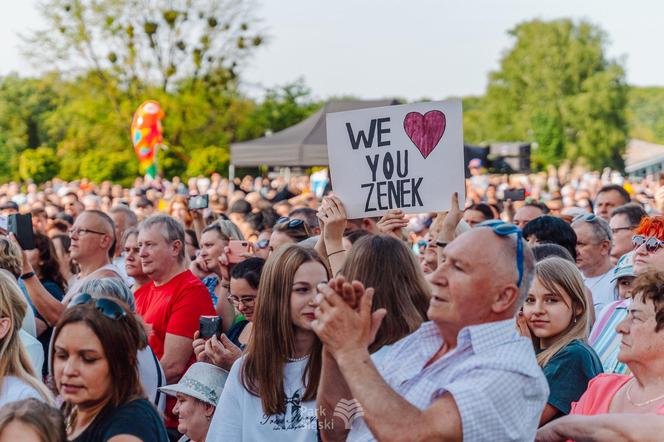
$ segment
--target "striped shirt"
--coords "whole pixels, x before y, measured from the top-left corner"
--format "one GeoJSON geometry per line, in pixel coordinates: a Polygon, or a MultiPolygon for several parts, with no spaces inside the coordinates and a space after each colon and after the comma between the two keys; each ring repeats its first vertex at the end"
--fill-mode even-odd
{"type": "MultiPolygon", "coordinates": [[[[465,327],[458,334],[457,347],[426,367],[425,365],[444,343],[437,325],[433,322],[424,323],[417,331],[394,344],[382,358],[382,363],[376,367],[390,387],[417,408],[422,410],[427,408],[438,398],[448,391],[453,397],[462,419],[463,437],[465,441],[533,441],[540,417],[549,394],[547,382],[541,369],[537,364],[532,342],[518,334],[514,319],[465,327]]],[[[348,441],[371,441],[376,440],[362,418],[357,418],[352,423],[348,441]]]]}
{"type": "Polygon", "coordinates": [[[629,374],[629,369],[625,364],[618,361],[618,355],[620,348],[621,336],[616,331],[616,325],[627,317],[630,300],[626,299],[612,302],[601,311],[589,337],[588,342],[593,348],[601,360],[605,373],[612,374],[629,374]]]}

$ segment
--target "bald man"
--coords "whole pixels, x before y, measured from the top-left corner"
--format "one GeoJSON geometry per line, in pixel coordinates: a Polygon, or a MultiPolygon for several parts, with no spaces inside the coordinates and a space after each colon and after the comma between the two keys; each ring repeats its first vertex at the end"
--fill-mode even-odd
{"type": "Polygon", "coordinates": [[[326,440],[368,441],[385,440],[397,434],[403,434],[403,422],[408,422],[408,440],[533,440],[548,396],[547,382],[537,364],[530,340],[519,336],[515,326],[515,316],[525,299],[534,274],[534,257],[523,239],[517,247],[516,228],[511,232],[505,223],[499,231],[480,226],[459,236],[443,249],[444,259],[428,278],[432,286],[432,296],[427,314],[430,321],[423,323],[417,331],[373,355],[368,350],[385,313],[384,308],[371,313],[372,291],[364,291],[359,282],[339,287],[339,280],[318,287],[320,293],[312,328],[324,344],[323,365],[317,400],[322,437],[326,440]],[[352,425],[333,411],[341,401],[350,406],[352,425]],[[352,290],[359,299],[359,309],[351,307],[345,299],[352,290]]]}

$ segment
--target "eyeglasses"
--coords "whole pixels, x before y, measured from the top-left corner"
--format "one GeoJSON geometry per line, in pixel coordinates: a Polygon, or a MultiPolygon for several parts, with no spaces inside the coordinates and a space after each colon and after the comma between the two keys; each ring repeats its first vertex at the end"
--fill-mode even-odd
{"type": "Polygon", "coordinates": [[[291,219],[288,217],[281,217],[277,220],[276,224],[281,224],[288,223],[288,227],[289,229],[301,227],[304,223],[304,221],[299,219],[291,219]]]}
{"type": "Polygon", "coordinates": [[[126,311],[117,303],[109,299],[102,298],[96,299],[86,292],[73,298],[69,305],[71,307],[79,305],[87,304],[93,301],[95,308],[105,316],[110,319],[117,320],[127,315],[126,311]]]}
{"type": "Polygon", "coordinates": [[[481,223],[476,227],[488,227],[492,229],[494,233],[502,237],[508,236],[513,234],[517,234],[517,243],[516,264],[518,275],[517,287],[520,288],[523,277],[523,265],[524,259],[522,239],[522,231],[517,227],[499,220],[491,220],[486,222],[481,223]]]}
{"type": "Polygon", "coordinates": [[[629,230],[629,231],[633,230],[636,226],[626,226],[628,227],[623,227],[611,228],[612,234],[614,234],[614,235],[621,231],[625,230],[629,230]]]}
{"type": "Polygon", "coordinates": [[[631,238],[635,249],[639,247],[644,244],[646,249],[648,253],[653,253],[659,249],[660,247],[664,247],[664,242],[659,240],[654,237],[647,238],[646,236],[642,235],[635,235],[631,238]]]}
{"type": "Polygon", "coordinates": [[[68,235],[71,237],[75,235],[80,237],[80,234],[85,234],[89,233],[101,235],[107,235],[107,233],[84,228],[73,228],[68,231],[68,235]]]}
{"type": "Polygon", "coordinates": [[[240,297],[233,295],[227,297],[228,300],[235,305],[239,305],[241,303],[247,307],[251,307],[254,303],[256,299],[256,296],[240,296],[240,297]]]}
{"type": "Polygon", "coordinates": [[[260,249],[266,249],[269,245],[269,239],[262,239],[256,243],[256,247],[260,249]]]}

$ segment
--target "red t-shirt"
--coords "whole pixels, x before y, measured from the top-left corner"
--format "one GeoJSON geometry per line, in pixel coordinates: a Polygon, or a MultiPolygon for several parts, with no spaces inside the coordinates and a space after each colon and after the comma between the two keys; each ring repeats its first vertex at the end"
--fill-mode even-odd
{"type": "MultiPolygon", "coordinates": [[[[199,328],[199,318],[203,315],[217,315],[208,290],[196,276],[189,270],[185,270],[161,286],[155,286],[152,281],[140,288],[135,294],[137,313],[142,317],[144,322],[152,326],[152,330],[148,338],[149,344],[159,360],[163,357],[165,337],[167,333],[192,339],[195,333],[199,328]]],[[[167,414],[166,427],[171,428],[177,427],[177,420],[171,413],[175,400],[169,396],[167,403],[167,414]]],[[[193,350],[187,368],[196,361],[193,350]]]]}

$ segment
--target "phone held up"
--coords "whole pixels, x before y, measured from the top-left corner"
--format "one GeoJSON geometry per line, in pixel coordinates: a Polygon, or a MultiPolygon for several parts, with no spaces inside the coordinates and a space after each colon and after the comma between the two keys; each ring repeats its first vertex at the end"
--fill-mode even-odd
{"type": "Polygon", "coordinates": [[[246,259],[246,255],[251,252],[250,247],[249,241],[243,240],[230,240],[228,248],[229,248],[229,253],[227,254],[228,260],[230,264],[236,264],[246,259]]]}
{"type": "Polygon", "coordinates": [[[201,316],[199,320],[199,337],[203,339],[208,339],[214,336],[220,337],[222,332],[222,322],[220,316],[201,316]]]}
{"type": "Polygon", "coordinates": [[[190,196],[188,200],[188,207],[190,210],[197,209],[204,209],[208,207],[209,203],[209,197],[206,193],[205,195],[200,195],[190,196]]]}
{"type": "Polygon", "coordinates": [[[525,193],[525,189],[507,189],[504,191],[504,195],[503,200],[508,201],[506,200],[517,201],[524,201],[526,196],[525,193]]]}

